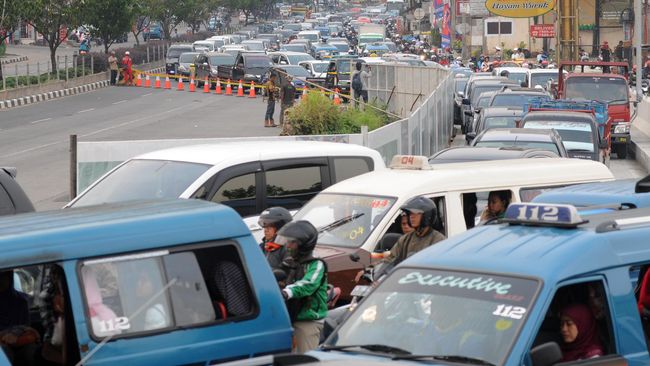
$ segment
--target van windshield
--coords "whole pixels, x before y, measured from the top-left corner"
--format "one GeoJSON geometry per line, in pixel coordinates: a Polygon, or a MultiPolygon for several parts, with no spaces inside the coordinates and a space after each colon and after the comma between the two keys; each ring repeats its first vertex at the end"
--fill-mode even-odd
{"type": "Polygon", "coordinates": [[[185,47],[183,48],[171,48],[169,49],[167,54],[167,58],[177,58],[183,53],[187,52],[191,52],[193,51],[192,47],[185,47]]]}
{"type": "Polygon", "coordinates": [[[397,200],[393,197],[387,197],[356,195],[320,193],[294,215],[294,220],[307,220],[320,230],[318,244],[348,247],[358,247],[362,245],[397,200]]]}
{"type": "Polygon", "coordinates": [[[558,80],[559,73],[558,72],[555,72],[551,73],[532,73],[531,76],[531,84],[528,86],[532,88],[538,85],[539,85],[543,87],[546,87],[549,80],[549,79],[553,81],[553,82],[557,82],[558,80]]]}
{"type": "MultiPolygon", "coordinates": [[[[418,268],[398,268],[364,299],[322,347],[352,347],[364,349],[364,345],[384,345],[388,356],[401,356],[418,355],[466,357],[484,361],[484,363],[459,361],[464,364],[502,365],[526,321],[540,285],[538,280],[482,273],[418,268]],[[392,354],[390,348],[396,349],[392,354]]],[[[445,364],[448,362],[437,362],[432,358],[422,358],[432,363],[445,364]]]]}
{"type": "Polygon", "coordinates": [[[598,77],[574,77],[566,79],[566,98],[573,100],[595,100],[609,103],[610,104],[624,104],[628,103],[628,87],[624,79],[620,78],[598,77]]]}
{"type": "Polygon", "coordinates": [[[82,195],[72,206],[77,207],[116,202],[120,202],[132,200],[161,199],[169,199],[178,198],[196,179],[209,169],[211,165],[175,161],[157,160],[147,160],[133,159],[120,166],[106,176],[82,195]]]}

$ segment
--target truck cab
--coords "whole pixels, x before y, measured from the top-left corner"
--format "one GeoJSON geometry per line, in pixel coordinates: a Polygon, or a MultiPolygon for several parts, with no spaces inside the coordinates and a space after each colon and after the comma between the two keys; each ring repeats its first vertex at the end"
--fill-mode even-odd
{"type": "Polygon", "coordinates": [[[647,365],[650,361],[646,340],[650,332],[646,316],[650,302],[650,250],[646,244],[650,232],[650,209],[624,210],[583,217],[573,205],[511,204],[504,217],[496,224],[482,226],[424,249],[401,263],[358,304],[318,350],[307,354],[328,365],[382,364],[386,363],[410,365],[416,362],[436,365],[461,364],[504,366],[528,366],[579,365],[584,366],[647,365]],[[590,330],[582,328],[593,340],[592,356],[570,352],[580,346],[562,330],[568,316],[571,321],[576,307],[590,330]]]}
{"type": "Polygon", "coordinates": [[[561,62],[559,69],[559,75],[563,75],[564,70],[571,67],[574,71],[558,78],[557,89],[557,98],[578,101],[600,101],[608,104],[609,121],[605,133],[605,138],[610,141],[612,152],[616,153],[618,158],[623,159],[627,158],[628,148],[631,142],[630,135],[630,125],[636,114],[636,101],[634,101],[635,111],[632,115],[630,104],[630,93],[628,85],[628,64],[624,62],[561,62]],[[623,73],[612,73],[620,69],[623,73]]]}

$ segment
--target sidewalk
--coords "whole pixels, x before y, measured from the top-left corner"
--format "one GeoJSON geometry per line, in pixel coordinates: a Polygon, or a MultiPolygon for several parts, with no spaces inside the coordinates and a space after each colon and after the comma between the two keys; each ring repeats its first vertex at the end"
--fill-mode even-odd
{"type": "Polygon", "coordinates": [[[650,97],[645,96],[643,100],[639,105],[638,113],[636,119],[632,122],[631,135],[632,142],[631,147],[631,151],[639,164],[649,172],[650,172],[650,97]]]}

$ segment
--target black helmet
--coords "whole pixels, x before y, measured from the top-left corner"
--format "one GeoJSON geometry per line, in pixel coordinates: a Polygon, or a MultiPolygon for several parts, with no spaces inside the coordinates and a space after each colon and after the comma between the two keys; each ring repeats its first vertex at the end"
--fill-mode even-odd
{"type": "Polygon", "coordinates": [[[505,77],[509,77],[509,72],[507,70],[503,70],[500,72],[500,76],[505,77]]]}
{"type": "MultiPolygon", "coordinates": [[[[430,199],[426,197],[419,196],[411,199],[399,208],[407,214],[412,213],[421,213],[423,214],[421,222],[420,227],[415,229],[420,229],[428,226],[433,228],[438,216],[437,208],[434,202],[430,199]]],[[[409,226],[411,225],[409,217],[408,219],[409,226]]]]}
{"type": "Polygon", "coordinates": [[[290,212],[286,209],[282,207],[271,207],[262,212],[263,213],[259,216],[258,225],[264,227],[270,225],[274,227],[278,230],[288,223],[292,221],[292,216],[290,212]]]}
{"type": "Polygon", "coordinates": [[[275,243],[283,246],[290,242],[294,241],[298,243],[298,253],[302,256],[308,255],[314,248],[317,242],[318,236],[318,231],[309,221],[301,220],[288,223],[276,235],[275,243]]]}

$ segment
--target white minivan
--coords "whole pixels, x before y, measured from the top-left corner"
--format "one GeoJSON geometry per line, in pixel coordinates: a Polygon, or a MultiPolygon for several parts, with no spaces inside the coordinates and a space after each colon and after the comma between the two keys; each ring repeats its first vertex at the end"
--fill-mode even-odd
{"type": "Polygon", "coordinates": [[[449,237],[463,232],[473,227],[484,208],[490,191],[508,191],[512,202],[528,202],[545,190],[574,184],[615,180],[614,176],[606,166],[598,162],[588,160],[559,158],[539,159],[520,159],[443,164],[430,166],[426,157],[396,155],[388,169],[367,173],[334,185],[322,191],[296,213],[293,219],[309,221],[320,230],[316,251],[316,255],[325,259],[328,265],[330,282],[342,290],[343,298],[347,299],[354,285],[354,275],[371,262],[371,258],[383,258],[385,253],[402,233],[400,207],[409,200],[418,196],[429,197],[436,203],[440,219],[436,225],[436,229],[449,237]],[[358,261],[351,261],[351,255],[358,261]]]}
{"type": "Polygon", "coordinates": [[[381,156],[376,150],[352,144],[311,141],[247,141],[185,146],[156,151],[131,158],[117,166],[88,187],[65,207],[75,207],[143,199],[186,198],[202,199],[227,205],[235,209],[242,217],[255,216],[268,207],[281,206],[291,210],[298,209],[322,190],[340,181],[375,170],[386,168],[381,156]]]}

